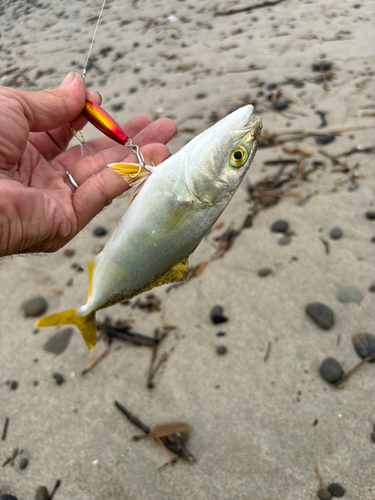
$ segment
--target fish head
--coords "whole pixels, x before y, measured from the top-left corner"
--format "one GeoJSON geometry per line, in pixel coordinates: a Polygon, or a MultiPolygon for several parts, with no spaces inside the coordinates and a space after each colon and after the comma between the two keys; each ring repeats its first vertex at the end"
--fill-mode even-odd
{"type": "Polygon", "coordinates": [[[242,107],[225,117],[210,128],[199,135],[186,145],[185,178],[189,191],[204,205],[214,206],[223,203],[228,203],[240,184],[250,166],[256,152],[262,127],[261,119],[253,114],[253,106],[249,105],[242,107]]]}

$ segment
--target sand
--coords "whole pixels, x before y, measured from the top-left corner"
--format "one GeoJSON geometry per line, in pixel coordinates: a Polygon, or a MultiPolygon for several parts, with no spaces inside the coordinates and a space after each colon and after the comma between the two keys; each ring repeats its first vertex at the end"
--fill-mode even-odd
{"type": "MultiPolygon", "coordinates": [[[[63,248],[55,254],[0,260],[1,335],[0,340],[0,426],[10,417],[6,440],[0,442],[0,463],[4,462],[17,447],[21,451],[12,468],[9,464],[0,470],[0,493],[14,494],[18,500],[34,500],[37,487],[44,484],[51,490],[57,478],[62,481],[54,500],[201,499],[314,500],[319,486],[315,473],[317,466],[326,485],[337,481],[345,487],[347,500],[373,500],[375,496],[374,462],[375,446],[370,437],[374,423],[374,365],[366,364],[338,390],[322,380],[318,372],[321,361],[330,355],[338,360],[346,372],[359,361],[351,342],[353,333],[374,333],[374,294],[367,290],[375,278],[375,221],[366,220],[365,211],[375,209],[375,174],[373,153],[356,153],[341,159],[351,170],[348,174],[318,151],[336,155],[357,146],[374,147],[374,86],[375,56],[374,13],[371,2],[288,1],[231,15],[214,15],[227,10],[250,6],[251,2],[129,1],[109,0],[96,39],[87,85],[103,94],[103,107],[121,123],[138,113],[174,119],[180,131],[170,144],[172,153],[235,107],[251,102],[263,119],[265,135],[359,128],[339,135],[329,145],[318,146],[312,136],[293,142],[260,148],[245,181],[220,219],[222,227],[211,232],[190,258],[192,266],[212,257],[218,244],[215,239],[230,227],[238,229],[251,208],[247,187],[278,171],[279,166],[265,166],[264,161],[296,157],[281,150],[283,146],[310,151],[305,167],[308,171],[315,160],[324,162],[306,180],[299,179],[281,186],[285,196],[273,207],[258,212],[251,228],[244,229],[221,259],[210,262],[199,276],[168,292],[165,286],[154,291],[161,303],[161,312],[148,312],[132,306],[117,305],[99,313],[97,319],[133,320],[133,331],[149,335],[164,324],[175,325],[157,354],[170,353],[156,377],[153,391],[145,388],[151,350],[114,340],[106,357],[84,377],[80,371],[107,347],[102,340],[90,354],[77,330],[62,355],[47,353],[42,346],[57,332],[53,327],[34,333],[35,318],[24,318],[20,304],[37,294],[46,297],[50,313],[84,304],[89,280],[86,266],[98,244],[104,244],[107,238],[96,238],[91,231],[101,224],[111,233],[123,213],[126,195],[116,200],[67,246],[76,255],[66,258],[63,248]],[[194,465],[179,460],[173,468],[167,465],[165,452],[149,438],[135,444],[131,437],[140,432],[113,406],[116,399],[149,425],[182,419],[191,425],[187,446],[196,458],[194,465]],[[321,330],[305,315],[305,305],[313,301],[323,302],[333,310],[336,324],[328,331],[321,330]],[[342,304],[336,298],[337,289],[348,284],[359,289],[364,297],[360,304],[342,304]],[[279,236],[269,230],[276,219],[286,219],[293,233],[289,245],[278,245],[279,236]],[[268,84],[272,82],[290,104],[283,112],[274,109],[268,84]],[[222,305],[229,322],[214,326],[208,315],[214,304],[222,305]],[[314,83],[319,74],[310,67],[322,59],[332,62],[332,70],[324,72],[325,83],[314,83]],[[341,227],[344,237],[335,241],[328,236],[331,227],[341,227]],[[318,111],[325,112],[328,125],[320,130],[318,111]],[[265,266],[273,269],[271,275],[261,278],[256,272],[265,266]],[[51,374],[62,373],[66,382],[57,386],[51,374]],[[215,353],[219,343],[228,347],[225,356],[215,353]],[[30,459],[26,470],[18,468],[22,456],[30,459]],[[10,390],[8,380],[18,380],[18,389],[10,390]],[[84,266],[85,273],[72,268],[74,262],[84,266]],[[328,255],[322,240],[329,242],[328,255]]],[[[82,69],[100,6],[100,1],[50,2],[3,1],[0,7],[1,35],[0,84],[31,90],[56,87],[68,71],[82,69]]],[[[100,135],[90,125],[83,130],[86,140],[100,135]]]]}

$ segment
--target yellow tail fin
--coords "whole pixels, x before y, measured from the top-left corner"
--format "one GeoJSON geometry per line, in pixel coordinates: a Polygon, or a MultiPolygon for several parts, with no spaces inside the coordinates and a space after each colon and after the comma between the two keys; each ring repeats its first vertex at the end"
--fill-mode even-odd
{"type": "Polygon", "coordinates": [[[94,349],[96,342],[96,331],[95,312],[85,316],[77,314],[78,309],[71,309],[44,317],[37,322],[36,326],[38,327],[53,326],[69,324],[76,325],[80,330],[84,340],[90,351],[94,349]]]}

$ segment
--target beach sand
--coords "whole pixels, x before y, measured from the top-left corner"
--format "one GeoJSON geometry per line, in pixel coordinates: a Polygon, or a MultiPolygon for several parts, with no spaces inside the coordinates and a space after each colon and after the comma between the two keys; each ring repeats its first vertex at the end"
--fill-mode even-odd
{"type": "MultiPolygon", "coordinates": [[[[319,486],[315,471],[317,467],[325,485],[338,481],[345,489],[346,500],[373,500],[375,496],[375,444],[370,437],[375,421],[374,398],[375,364],[365,364],[337,390],[318,375],[322,359],[334,356],[346,372],[361,361],[352,346],[352,335],[362,332],[375,334],[374,321],[375,294],[368,289],[375,280],[375,220],[368,220],[364,213],[375,210],[375,169],[373,152],[359,152],[340,157],[341,167],[328,158],[354,149],[374,148],[375,45],[373,4],[367,1],[283,1],[267,7],[258,7],[263,1],[128,1],[112,0],[106,5],[93,50],[87,85],[103,94],[103,107],[120,123],[139,113],[174,119],[179,132],[169,145],[172,153],[234,108],[251,102],[263,121],[264,138],[249,173],[220,220],[222,227],[213,229],[189,260],[192,266],[211,259],[220,243],[216,240],[228,229],[238,230],[249,213],[253,214],[251,227],[243,229],[220,259],[212,260],[197,277],[169,291],[167,285],[152,291],[160,301],[160,311],[149,312],[136,306],[138,297],[98,313],[97,319],[131,320],[133,331],[152,336],[155,328],[174,325],[157,353],[169,357],[155,376],[153,390],[145,388],[152,350],[114,339],[108,355],[85,376],[80,371],[108,347],[102,338],[90,354],[77,329],[63,354],[46,353],[45,342],[66,327],[34,330],[35,318],[25,317],[21,305],[31,297],[42,296],[48,300],[48,314],[85,304],[88,284],[87,263],[109,236],[95,237],[92,230],[103,225],[111,234],[125,209],[126,195],[117,199],[63,249],[52,255],[18,257],[0,260],[1,333],[0,338],[0,429],[8,416],[9,422],[6,439],[0,442],[0,463],[19,450],[15,464],[0,468],[0,495],[7,492],[20,500],[34,500],[37,488],[45,484],[50,491],[58,478],[62,481],[54,500],[159,500],[163,499],[200,500],[314,500],[319,486]],[[167,421],[186,421],[191,427],[186,445],[197,461],[193,464],[179,460],[172,469],[163,450],[152,438],[133,443],[132,436],[141,433],[113,406],[116,399],[150,426],[167,421]],[[302,163],[302,173],[314,169],[305,179],[297,177],[272,190],[281,196],[278,204],[263,209],[247,190],[251,184],[258,195],[262,178],[280,174],[280,164],[264,163],[281,158],[298,161],[285,166],[284,174],[302,163]],[[321,330],[305,313],[306,304],[319,301],[334,311],[335,323],[329,330],[321,330]],[[336,293],[343,286],[353,286],[364,295],[360,303],[339,303],[336,293]],[[270,225],[280,218],[289,222],[289,241],[270,230],[270,225]],[[216,325],[210,320],[210,309],[219,303],[229,321],[216,325]],[[323,134],[340,131],[329,144],[319,145],[310,133],[323,134]],[[334,241],[328,234],[333,227],[340,227],[344,236],[334,241]],[[322,59],[331,63],[329,69],[312,70],[322,59]],[[58,371],[66,380],[58,386],[52,376],[58,371]],[[218,344],[228,347],[224,356],[215,352],[218,344]],[[275,109],[276,101],[287,100],[287,108],[275,109]],[[321,128],[318,111],[325,114],[327,125],[321,128]],[[261,278],[257,271],[267,267],[273,272],[261,278]],[[18,467],[22,458],[29,460],[26,470],[18,467]],[[10,389],[9,381],[18,381],[17,390],[10,389]],[[66,248],[76,251],[71,258],[64,254],[66,248]],[[310,154],[291,153],[294,147],[310,154]],[[298,142],[287,139],[300,134],[298,142]]],[[[19,0],[0,3],[1,39],[0,84],[30,90],[56,87],[70,70],[82,72],[101,1],[56,2],[19,0]]],[[[86,140],[100,136],[90,124],[83,130],[86,140]]]]}

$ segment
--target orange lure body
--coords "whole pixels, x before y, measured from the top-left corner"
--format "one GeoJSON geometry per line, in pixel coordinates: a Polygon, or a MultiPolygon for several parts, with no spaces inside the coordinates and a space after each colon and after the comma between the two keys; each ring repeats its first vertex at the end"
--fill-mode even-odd
{"type": "Polygon", "coordinates": [[[128,138],[128,137],[117,123],[113,120],[109,114],[104,111],[101,107],[88,100],[86,100],[85,106],[82,112],[83,114],[90,123],[108,137],[112,139],[118,143],[124,146],[128,138]]]}

